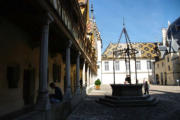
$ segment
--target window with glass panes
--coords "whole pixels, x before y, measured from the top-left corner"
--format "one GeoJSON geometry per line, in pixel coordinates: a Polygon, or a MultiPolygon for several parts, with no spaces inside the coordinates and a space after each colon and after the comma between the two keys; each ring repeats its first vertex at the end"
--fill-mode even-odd
{"type": "Polygon", "coordinates": [[[136,61],[136,66],[137,70],[140,70],[141,68],[141,62],[140,61],[136,61]]]}
{"type": "Polygon", "coordinates": [[[115,70],[119,71],[118,70],[120,69],[119,62],[120,61],[115,61],[115,70]]]}
{"type": "Polygon", "coordinates": [[[152,62],[151,61],[147,61],[147,69],[152,69],[152,62]]]}
{"type": "Polygon", "coordinates": [[[108,71],[109,69],[109,62],[105,62],[105,71],[108,71]]]}

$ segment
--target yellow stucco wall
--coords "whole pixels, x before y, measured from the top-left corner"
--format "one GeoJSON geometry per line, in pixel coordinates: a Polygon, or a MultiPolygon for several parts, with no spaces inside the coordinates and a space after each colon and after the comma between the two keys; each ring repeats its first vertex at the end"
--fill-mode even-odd
{"type": "Polygon", "coordinates": [[[170,63],[171,61],[171,66],[172,70],[171,68],[172,74],[171,76],[173,77],[172,84],[177,85],[177,83],[178,85],[177,80],[180,80],[180,62],[179,53],[178,52],[176,53],[171,53],[171,58],[170,63]]]}
{"type": "MultiPolygon", "coordinates": [[[[63,62],[62,55],[60,54],[56,54],[56,57],[53,57],[53,58],[49,56],[48,60],[49,74],[48,82],[50,83],[53,82],[53,64],[56,64],[61,66],[61,71],[60,69],[61,73],[59,73],[60,75],[60,82],[56,82],[56,86],[60,87],[63,93],[64,93],[64,80],[65,68],[65,64],[63,62]]],[[[53,93],[53,90],[49,88],[50,93],[53,93]]]]}
{"type": "Polygon", "coordinates": [[[155,63],[155,75],[158,75],[159,77],[159,81],[161,85],[162,83],[161,79],[165,80],[164,73],[166,72],[165,67],[166,69],[165,64],[165,60],[159,60],[159,61],[155,63]],[[162,79],[161,73],[163,73],[163,77],[162,79]],[[163,64],[163,65],[162,66],[162,64],[163,64]]]}
{"type": "Polygon", "coordinates": [[[29,40],[30,36],[15,25],[12,24],[7,22],[8,21],[3,21],[0,28],[0,42],[1,40],[0,48],[0,97],[0,115],[22,108],[24,104],[23,97],[23,79],[24,69],[30,69],[34,68],[35,70],[35,91],[37,91],[38,82],[39,76],[39,71],[38,73],[39,67],[39,48],[33,49],[31,49],[28,45],[27,40],[29,40]],[[7,71],[7,67],[13,67],[15,66],[19,66],[19,75],[20,73],[18,84],[18,88],[8,88],[7,71]]]}
{"type": "Polygon", "coordinates": [[[165,58],[160,60],[155,63],[155,74],[158,74],[159,76],[160,84],[162,83],[161,80],[161,73],[163,73],[163,77],[164,83],[162,84],[165,84],[165,71],[167,74],[167,85],[174,85],[178,84],[176,82],[177,79],[180,79],[180,74],[179,76],[180,70],[180,61],[179,54],[175,53],[170,53],[166,55],[165,58]],[[162,67],[162,63],[164,64],[162,67]],[[159,64],[159,68],[158,66],[159,64]]]}
{"type": "MultiPolygon", "coordinates": [[[[39,47],[32,49],[29,45],[28,41],[31,40],[31,36],[22,30],[17,26],[11,23],[6,20],[7,21],[3,21],[0,25],[0,42],[1,40],[0,49],[0,101],[0,116],[20,109],[24,106],[23,93],[24,74],[24,70],[34,70],[34,81],[30,81],[32,86],[30,88],[30,95],[33,96],[33,101],[35,104],[38,95],[39,81],[39,69],[40,47],[39,47]],[[7,67],[12,67],[14,66],[19,66],[19,74],[18,87],[16,88],[9,88],[8,86],[7,73],[7,67]]],[[[63,62],[62,55],[58,53],[55,57],[52,58],[49,53],[48,61],[49,73],[49,83],[53,81],[53,64],[55,63],[59,65],[61,65],[61,78],[60,82],[57,82],[56,85],[61,88],[61,89],[64,94],[64,83],[65,65],[63,62]]],[[[51,90],[48,85],[49,92],[52,93],[52,90],[51,90]]]]}
{"type": "Polygon", "coordinates": [[[71,66],[71,83],[72,91],[72,95],[75,95],[76,85],[76,66],[77,65],[73,64],[71,66]]]}
{"type": "Polygon", "coordinates": [[[165,67],[167,74],[167,80],[169,85],[173,85],[174,83],[173,69],[171,58],[172,58],[172,54],[169,54],[165,56],[166,65],[166,69],[165,67]],[[169,58],[169,62],[168,60],[169,58]],[[169,68],[170,68],[170,69],[169,70],[169,68]]]}

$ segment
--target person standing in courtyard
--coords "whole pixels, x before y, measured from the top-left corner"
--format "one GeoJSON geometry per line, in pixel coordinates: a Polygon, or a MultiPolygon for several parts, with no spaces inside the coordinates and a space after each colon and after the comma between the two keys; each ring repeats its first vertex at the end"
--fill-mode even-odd
{"type": "Polygon", "coordinates": [[[149,86],[148,81],[145,81],[144,86],[144,94],[149,94],[149,86]]]}

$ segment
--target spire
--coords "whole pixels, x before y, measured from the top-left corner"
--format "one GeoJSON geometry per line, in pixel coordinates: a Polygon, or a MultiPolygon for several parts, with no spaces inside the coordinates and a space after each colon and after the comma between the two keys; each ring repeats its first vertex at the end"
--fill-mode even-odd
{"type": "Polygon", "coordinates": [[[91,0],[91,19],[94,20],[94,14],[93,16],[94,11],[93,6],[93,1],[91,0]]]}
{"type": "Polygon", "coordinates": [[[168,28],[171,24],[170,21],[168,21],[168,28]]]}
{"type": "Polygon", "coordinates": [[[124,16],[123,18],[123,27],[125,27],[124,16]]]}

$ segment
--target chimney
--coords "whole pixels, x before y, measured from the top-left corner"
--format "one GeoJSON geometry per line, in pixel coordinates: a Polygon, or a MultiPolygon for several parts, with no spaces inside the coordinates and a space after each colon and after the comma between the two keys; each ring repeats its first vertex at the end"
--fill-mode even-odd
{"type": "Polygon", "coordinates": [[[162,28],[162,40],[163,46],[166,46],[167,38],[167,28],[162,28]]]}

